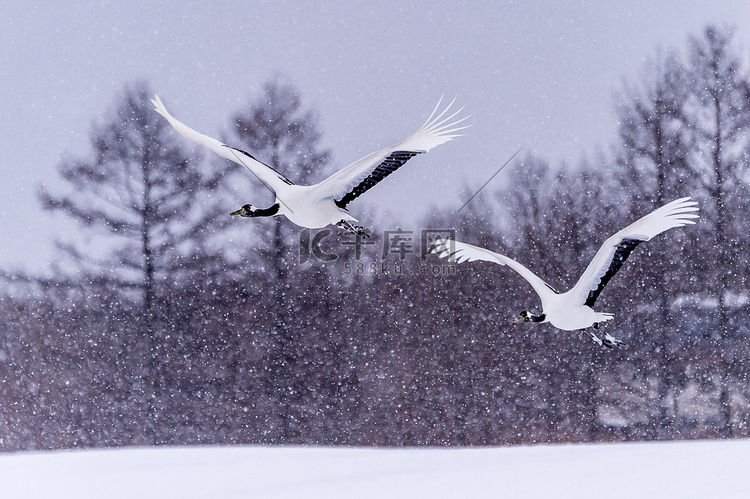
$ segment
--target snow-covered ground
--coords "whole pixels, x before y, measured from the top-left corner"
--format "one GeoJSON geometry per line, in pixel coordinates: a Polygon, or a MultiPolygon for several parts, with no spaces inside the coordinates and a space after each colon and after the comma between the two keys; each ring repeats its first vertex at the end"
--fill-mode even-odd
{"type": "Polygon", "coordinates": [[[621,497],[697,498],[750,497],[750,441],[702,441],[698,442],[542,446],[490,448],[392,449],[293,447],[202,447],[136,448],[107,450],[0,454],[0,498],[278,498],[295,497],[306,498],[483,497],[598,498],[621,497]]]}

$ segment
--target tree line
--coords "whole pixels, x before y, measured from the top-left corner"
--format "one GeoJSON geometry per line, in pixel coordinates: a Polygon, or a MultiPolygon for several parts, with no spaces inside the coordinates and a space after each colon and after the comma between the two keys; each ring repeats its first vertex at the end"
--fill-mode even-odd
{"type": "MultiPolygon", "coordinates": [[[[669,51],[650,63],[641,79],[622,88],[615,101],[620,133],[612,149],[573,165],[554,165],[531,153],[513,163],[499,189],[484,192],[458,213],[435,210],[417,229],[377,237],[371,246],[337,230],[318,239],[280,218],[235,224],[226,213],[248,192],[264,192],[245,172],[186,143],[151,108],[148,82],[128,84],[91,133],[89,155],[57,164],[58,183],[39,187],[39,202],[55,216],[72,221],[80,230],[58,241],[59,256],[51,274],[43,276],[7,270],[0,307],[0,450],[159,444],[228,443],[386,445],[475,445],[746,436],[749,432],[747,236],[750,118],[750,79],[729,30],[709,26],[681,51],[669,51]],[[510,325],[515,313],[538,306],[533,290],[507,269],[479,262],[454,266],[423,254],[424,234],[453,229],[458,239],[513,256],[560,289],[572,285],[606,237],[655,208],[679,196],[693,196],[702,206],[698,225],[667,233],[639,248],[599,298],[598,309],[617,313],[605,329],[628,345],[609,352],[581,333],[560,333],[547,325],[510,325]],[[340,257],[329,262],[301,249],[314,243],[317,250],[340,257]]],[[[318,114],[304,106],[298,89],[276,79],[231,118],[227,143],[239,144],[298,184],[319,180],[329,167],[331,152],[322,147],[318,114]]]]}

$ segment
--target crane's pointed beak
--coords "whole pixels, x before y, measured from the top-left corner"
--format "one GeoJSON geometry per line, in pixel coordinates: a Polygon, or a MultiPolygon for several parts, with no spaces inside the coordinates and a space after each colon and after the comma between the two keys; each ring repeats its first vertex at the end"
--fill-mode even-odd
{"type": "Polygon", "coordinates": [[[512,322],[513,323],[523,322],[524,321],[524,317],[520,315],[519,316],[515,318],[512,322]]]}
{"type": "Polygon", "coordinates": [[[241,209],[235,211],[230,213],[230,217],[231,216],[241,215],[241,209]]]}

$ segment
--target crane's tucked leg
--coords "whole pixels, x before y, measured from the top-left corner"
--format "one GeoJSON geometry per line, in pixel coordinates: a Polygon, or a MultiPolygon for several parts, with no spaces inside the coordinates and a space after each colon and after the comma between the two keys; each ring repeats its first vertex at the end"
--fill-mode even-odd
{"type": "Polygon", "coordinates": [[[345,220],[340,220],[336,225],[341,228],[349,232],[364,238],[368,238],[371,237],[368,229],[362,226],[354,225],[345,220]]]}
{"type": "MultiPolygon", "coordinates": [[[[592,331],[588,329],[586,332],[590,335],[593,341],[599,345],[604,346],[611,349],[624,345],[624,343],[605,332],[604,337],[600,338],[592,331]]],[[[594,324],[594,328],[598,329],[598,324],[594,324]]]]}
{"type": "Polygon", "coordinates": [[[619,347],[625,345],[622,341],[615,338],[607,333],[603,337],[602,341],[604,345],[605,346],[609,348],[619,347]]]}
{"type": "Polygon", "coordinates": [[[591,337],[593,341],[599,345],[603,345],[603,342],[593,331],[587,330],[586,331],[591,337]]]}

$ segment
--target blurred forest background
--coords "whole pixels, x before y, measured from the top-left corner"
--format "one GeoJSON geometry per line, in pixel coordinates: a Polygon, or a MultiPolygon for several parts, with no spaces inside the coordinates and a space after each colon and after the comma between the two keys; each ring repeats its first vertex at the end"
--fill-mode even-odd
{"type": "MultiPolygon", "coordinates": [[[[59,258],[51,275],[37,276],[6,268],[0,308],[0,450],[12,450],[155,444],[219,444],[474,445],[689,438],[730,438],[750,435],[748,235],[750,164],[750,75],[729,30],[708,27],[681,50],[663,51],[618,92],[619,141],[577,165],[553,165],[531,154],[516,160],[460,213],[435,204],[434,215],[419,225],[376,216],[374,245],[364,245],[358,261],[351,235],[333,230],[321,246],[338,260],[299,262],[309,234],[283,219],[235,220],[227,213],[248,201],[263,207],[272,197],[244,169],[212,156],[178,135],[151,107],[149,82],[127,84],[92,130],[90,155],[56,164],[58,180],[39,187],[39,200],[48,211],[77,221],[80,231],[58,242],[59,258]],[[603,349],[583,334],[558,332],[548,325],[510,324],[521,309],[539,310],[538,299],[527,284],[509,269],[478,262],[454,267],[435,257],[419,259],[421,229],[455,229],[458,239],[505,253],[529,266],[560,290],[573,284],[607,236],[668,201],[691,195],[702,207],[699,224],[668,232],[639,247],[599,299],[597,309],[617,315],[604,329],[627,344],[618,350],[603,349]],[[385,230],[410,230],[414,253],[384,252],[385,230]],[[392,270],[403,264],[404,272],[383,274],[381,264],[392,270]]],[[[221,139],[247,150],[299,183],[317,182],[330,173],[330,151],[321,149],[318,118],[291,84],[272,80],[262,93],[231,117],[232,133],[221,139]]],[[[428,160],[439,161],[439,148],[428,160]]]]}

